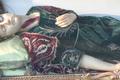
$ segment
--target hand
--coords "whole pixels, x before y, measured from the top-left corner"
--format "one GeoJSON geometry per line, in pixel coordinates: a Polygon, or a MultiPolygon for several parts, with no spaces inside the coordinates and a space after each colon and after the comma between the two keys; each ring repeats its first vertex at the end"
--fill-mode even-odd
{"type": "Polygon", "coordinates": [[[60,16],[59,15],[56,19],[56,23],[55,24],[61,27],[66,27],[74,22],[74,20],[78,17],[73,13],[67,13],[65,14],[64,14],[60,16]]]}

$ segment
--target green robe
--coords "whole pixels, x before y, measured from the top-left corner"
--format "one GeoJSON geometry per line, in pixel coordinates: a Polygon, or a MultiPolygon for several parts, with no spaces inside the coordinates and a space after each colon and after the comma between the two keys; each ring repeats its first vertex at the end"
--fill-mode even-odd
{"type": "Polygon", "coordinates": [[[103,60],[109,61],[114,60],[120,60],[120,52],[119,48],[120,42],[119,35],[120,37],[120,21],[116,19],[109,16],[102,17],[88,16],[78,16],[77,14],[78,17],[72,24],[65,28],[61,28],[54,24],[55,22],[55,18],[58,16],[68,12],[72,12],[75,13],[72,11],[55,9],[50,7],[40,6],[36,6],[38,7],[33,7],[29,10],[27,15],[28,15],[34,12],[39,12],[41,15],[39,25],[35,27],[28,31],[30,32],[34,32],[36,33],[45,34],[50,36],[54,36],[58,38],[59,42],[59,44],[57,52],[57,56],[56,56],[58,60],[54,60],[59,62],[61,58],[62,53],[66,50],[72,48],[74,48],[82,51],[86,54],[90,55],[94,57],[99,58],[103,60]],[[114,46],[115,44],[115,50],[114,48],[113,44],[114,46]]]}

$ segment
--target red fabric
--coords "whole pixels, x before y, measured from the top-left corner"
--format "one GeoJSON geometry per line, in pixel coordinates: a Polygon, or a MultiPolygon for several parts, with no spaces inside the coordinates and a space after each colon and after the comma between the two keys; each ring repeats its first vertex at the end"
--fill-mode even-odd
{"type": "Polygon", "coordinates": [[[23,23],[22,28],[25,28],[32,24],[34,22],[38,20],[38,22],[40,17],[38,16],[36,17],[28,19],[25,23],[24,21],[24,25],[23,23]]]}
{"type": "Polygon", "coordinates": [[[50,59],[50,61],[54,59],[55,57],[56,50],[57,44],[57,38],[55,37],[49,37],[41,34],[35,33],[30,33],[26,32],[21,35],[23,36],[21,36],[26,48],[27,48],[29,54],[32,62],[34,64],[39,62],[40,61],[49,61],[50,59]]]}
{"type": "Polygon", "coordinates": [[[74,12],[70,10],[64,10],[66,9],[59,8],[52,6],[39,6],[45,10],[50,12],[54,14],[59,14],[60,15],[64,14],[68,12],[74,12]]]}

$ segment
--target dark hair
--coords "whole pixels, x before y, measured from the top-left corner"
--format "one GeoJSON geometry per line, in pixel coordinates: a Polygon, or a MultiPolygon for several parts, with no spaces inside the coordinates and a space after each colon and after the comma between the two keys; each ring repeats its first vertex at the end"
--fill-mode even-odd
{"type": "Polygon", "coordinates": [[[4,5],[2,1],[3,0],[0,0],[0,14],[7,12],[5,10],[5,9],[4,5]]]}

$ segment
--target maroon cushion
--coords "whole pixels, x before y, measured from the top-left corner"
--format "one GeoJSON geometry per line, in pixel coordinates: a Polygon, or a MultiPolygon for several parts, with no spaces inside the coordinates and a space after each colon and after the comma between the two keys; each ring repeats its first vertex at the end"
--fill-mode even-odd
{"type": "Polygon", "coordinates": [[[53,60],[54,60],[56,52],[57,44],[57,38],[55,37],[51,37],[44,35],[36,33],[32,33],[24,32],[21,36],[26,48],[28,51],[30,58],[31,61],[33,65],[39,64],[39,66],[41,66],[47,64],[53,60]]]}

